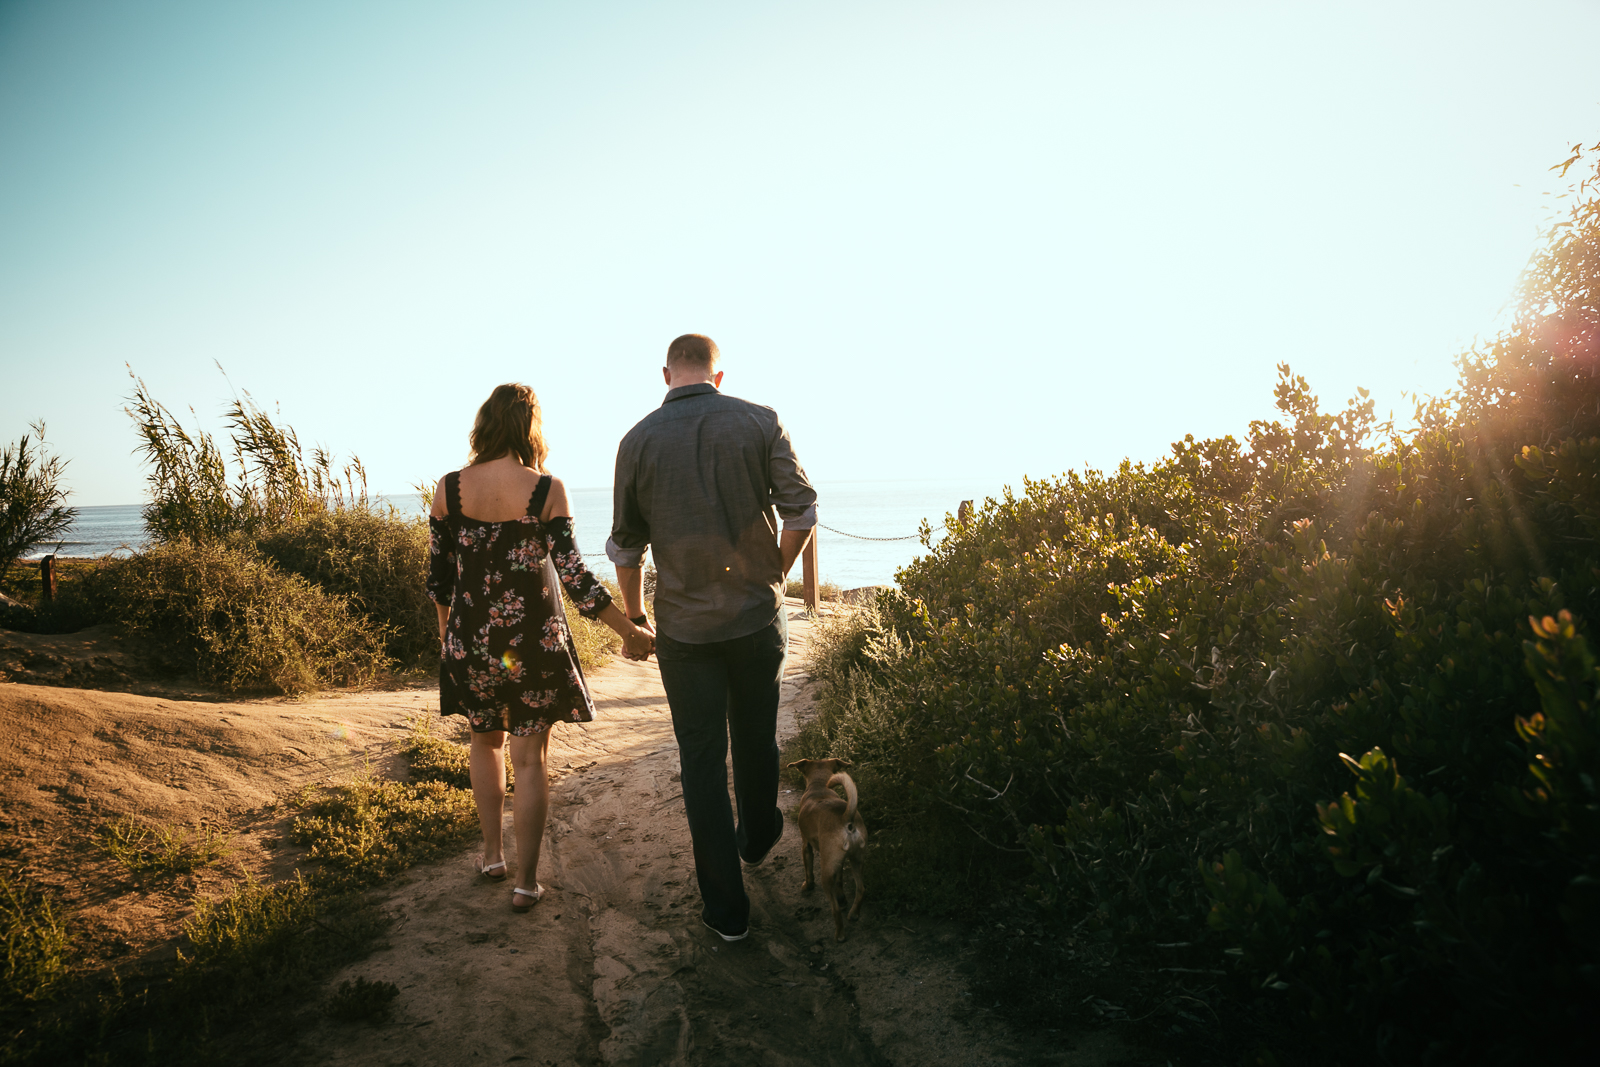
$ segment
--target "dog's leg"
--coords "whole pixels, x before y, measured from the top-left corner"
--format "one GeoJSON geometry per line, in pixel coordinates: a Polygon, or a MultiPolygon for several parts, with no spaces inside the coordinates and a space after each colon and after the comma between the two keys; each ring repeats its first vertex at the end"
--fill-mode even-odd
{"type": "Polygon", "coordinates": [[[843,897],[842,864],[829,868],[825,864],[823,874],[823,888],[830,902],[835,927],[836,941],[841,942],[845,939],[844,932],[845,901],[843,897]]]}
{"type": "Polygon", "coordinates": [[[852,853],[852,860],[851,867],[854,880],[854,900],[849,912],[849,918],[853,920],[858,919],[864,897],[863,858],[857,853],[852,853]]]}
{"type": "Polygon", "coordinates": [[[803,858],[805,877],[802,887],[802,891],[810,891],[814,886],[813,864],[814,850],[812,844],[808,841],[803,844],[803,858]]]}

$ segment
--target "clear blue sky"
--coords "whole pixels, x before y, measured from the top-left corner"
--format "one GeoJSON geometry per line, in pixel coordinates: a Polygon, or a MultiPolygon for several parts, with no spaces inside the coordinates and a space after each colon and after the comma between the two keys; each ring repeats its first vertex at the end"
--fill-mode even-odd
{"type": "Polygon", "coordinates": [[[139,502],[144,487],[123,405],[129,363],[169,406],[213,425],[229,391],[213,362],[312,441],[363,456],[376,489],[393,491],[460,465],[473,410],[496,382],[525,380],[542,396],[555,471],[577,487],[608,484],[617,438],[661,399],[660,358],[674,334],[702,330],[723,346],[728,391],[779,408],[815,480],[965,476],[1001,482],[1161,454],[1177,436],[1237,433],[1270,410],[1275,362],[1290,361],[1332,403],[1362,384],[1398,410],[1402,392],[1448,389],[1453,355],[1495,327],[1558,184],[1546,170],[1572,142],[1600,140],[1600,64],[1584,59],[1600,36],[1600,4],[778,3],[28,2],[0,3],[0,438],[44,417],[80,505],[139,502]]]}

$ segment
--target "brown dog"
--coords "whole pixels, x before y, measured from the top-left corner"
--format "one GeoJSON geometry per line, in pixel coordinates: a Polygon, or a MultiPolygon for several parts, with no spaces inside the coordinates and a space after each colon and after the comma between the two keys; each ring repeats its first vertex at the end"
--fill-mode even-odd
{"type": "Polygon", "coordinates": [[[813,864],[814,856],[820,865],[820,880],[832,908],[837,942],[844,940],[845,897],[842,876],[847,865],[854,877],[855,895],[848,917],[855,919],[859,914],[864,896],[862,865],[867,839],[867,830],[857,809],[858,797],[855,782],[841,769],[850,765],[839,758],[819,760],[805,759],[790,764],[790,768],[798,768],[806,780],[806,787],[799,804],[796,817],[802,837],[805,880],[802,888],[807,891],[814,887],[813,864]],[[832,787],[843,785],[847,799],[842,801],[832,787]]]}

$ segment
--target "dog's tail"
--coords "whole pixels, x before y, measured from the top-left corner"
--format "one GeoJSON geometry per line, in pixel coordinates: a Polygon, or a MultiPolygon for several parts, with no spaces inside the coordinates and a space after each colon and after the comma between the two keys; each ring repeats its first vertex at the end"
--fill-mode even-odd
{"type": "Polygon", "coordinates": [[[837,785],[842,785],[845,790],[847,802],[847,811],[845,817],[847,823],[854,821],[857,814],[858,802],[858,795],[856,786],[849,774],[842,772],[836,772],[829,779],[826,786],[830,789],[837,785]]]}

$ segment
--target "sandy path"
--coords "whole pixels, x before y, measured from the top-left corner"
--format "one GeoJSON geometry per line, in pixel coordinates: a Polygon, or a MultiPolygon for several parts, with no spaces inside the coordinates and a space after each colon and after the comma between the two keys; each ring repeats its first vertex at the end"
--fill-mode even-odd
{"type": "MultiPolygon", "coordinates": [[[[292,1059],[316,1065],[377,1065],[497,1063],[644,1065],[667,1064],[1088,1064],[1108,1062],[1121,1049],[1108,1034],[1075,1044],[1047,1033],[1022,1041],[973,1006],[954,967],[971,934],[929,925],[914,930],[868,905],[842,945],[833,942],[831,914],[819,897],[802,895],[798,836],[791,820],[772,860],[745,876],[753,902],[751,937],[726,945],[702,927],[670,720],[656,667],[619,661],[591,679],[600,715],[585,727],[559,727],[551,746],[552,812],[540,870],[547,895],[528,916],[510,912],[508,884],[483,882],[471,871],[472,851],[452,863],[410,872],[390,887],[387,906],[397,916],[385,950],[338,976],[392,981],[402,989],[394,1020],[380,1029],[320,1023],[304,1035],[292,1059]]],[[[802,653],[810,626],[791,603],[791,655],[779,731],[788,737],[807,702],[802,653]]],[[[779,800],[790,811],[799,794],[786,791],[779,800]]]]}

